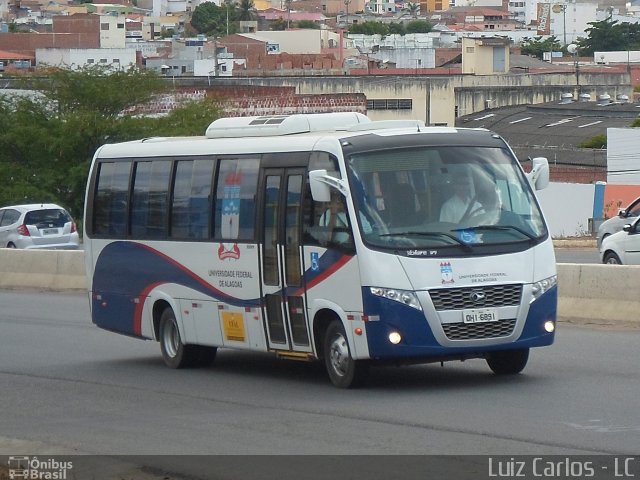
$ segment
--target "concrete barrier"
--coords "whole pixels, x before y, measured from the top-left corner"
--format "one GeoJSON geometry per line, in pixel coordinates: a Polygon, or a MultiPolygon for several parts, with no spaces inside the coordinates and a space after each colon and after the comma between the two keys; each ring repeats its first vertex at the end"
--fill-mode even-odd
{"type": "MultiPolygon", "coordinates": [[[[584,324],[640,326],[640,298],[637,293],[640,282],[640,266],[617,266],[597,264],[558,264],[559,303],[558,314],[561,321],[584,324]]],[[[0,288],[9,289],[26,288],[57,291],[72,290],[87,290],[87,284],[84,267],[84,251],[59,251],[0,249],[0,288]]]]}
{"type": "Polygon", "coordinates": [[[0,248],[0,288],[12,289],[19,288],[29,288],[45,290],[87,290],[87,285],[84,261],[84,251],[44,250],[24,250],[0,248]]]}
{"type": "Polygon", "coordinates": [[[637,293],[640,285],[640,266],[618,266],[599,264],[558,264],[558,274],[559,296],[558,315],[561,320],[576,323],[587,324],[635,326],[640,327],[640,298],[637,293]]]}

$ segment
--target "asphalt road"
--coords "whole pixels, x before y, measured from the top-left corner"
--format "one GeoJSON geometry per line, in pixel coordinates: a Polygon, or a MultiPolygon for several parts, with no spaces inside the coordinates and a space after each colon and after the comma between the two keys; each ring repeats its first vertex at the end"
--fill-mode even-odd
{"type": "MultiPolygon", "coordinates": [[[[527,454],[554,455],[639,454],[640,441],[640,374],[637,367],[640,330],[599,330],[560,325],[554,346],[533,350],[525,374],[508,378],[494,376],[482,360],[433,365],[375,369],[366,389],[349,391],[333,388],[319,365],[278,360],[269,355],[221,350],[214,366],[201,370],[168,370],[162,363],[158,345],[100,330],[90,323],[86,295],[0,291],[0,454],[13,455],[26,451],[73,454],[131,455],[238,454],[334,455],[433,454],[514,455],[527,454]]],[[[160,478],[178,478],[165,473],[177,470],[194,478],[210,478],[202,457],[155,457],[154,463],[160,478]]],[[[244,461],[235,461],[225,470],[236,474],[217,478],[248,478],[244,461]]],[[[307,467],[294,457],[289,457],[302,471],[307,467]]],[[[322,478],[308,473],[300,478],[322,478]]]]}
{"type": "Polygon", "coordinates": [[[596,248],[555,248],[556,262],[559,263],[570,263],[587,264],[600,263],[599,253],[596,248]]]}

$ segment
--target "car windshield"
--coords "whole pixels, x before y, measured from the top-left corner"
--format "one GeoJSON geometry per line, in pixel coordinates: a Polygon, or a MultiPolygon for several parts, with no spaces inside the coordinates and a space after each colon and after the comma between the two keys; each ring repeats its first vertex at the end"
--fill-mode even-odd
{"type": "Polygon", "coordinates": [[[40,210],[34,210],[26,213],[24,223],[27,225],[34,225],[39,228],[50,227],[62,228],[67,222],[72,222],[70,215],[65,211],[60,209],[42,209],[40,210]]]}
{"type": "Polygon", "coordinates": [[[545,236],[547,232],[542,215],[527,180],[514,157],[508,150],[499,148],[438,146],[400,149],[354,154],[347,162],[350,183],[364,241],[375,247],[396,249],[449,247],[468,250],[477,245],[493,245],[534,241],[545,236]]]}

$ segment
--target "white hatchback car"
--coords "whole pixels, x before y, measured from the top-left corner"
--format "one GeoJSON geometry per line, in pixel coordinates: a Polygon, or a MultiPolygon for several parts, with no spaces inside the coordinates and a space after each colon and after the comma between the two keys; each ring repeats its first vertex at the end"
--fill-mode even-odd
{"type": "Polygon", "coordinates": [[[603,263],[608,264],[640,265],[640,218],[637,218],[633,223],[625,225],[622,231],[607,236],[602,242],[600,249],[600,256],[603,263]]]}
{"type": "Polygon", "coordinates": [[[19,205],[0,208],[0,247],[27,249],[79,249],[79,237],[76,225],[69,213],[57,204],[39,204],[19,205]]]}

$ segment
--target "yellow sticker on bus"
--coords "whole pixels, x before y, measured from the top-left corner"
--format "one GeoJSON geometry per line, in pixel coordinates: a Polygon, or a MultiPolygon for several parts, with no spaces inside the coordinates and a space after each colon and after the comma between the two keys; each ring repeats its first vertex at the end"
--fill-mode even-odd
{"type": "Polygon", "coordinates": [[[221,312],[222,316],[224,333],[227,340],[234,341],[244,342],[245,338],[244,315],[241,313],[224,311],[226,312],[221,312]]]}

